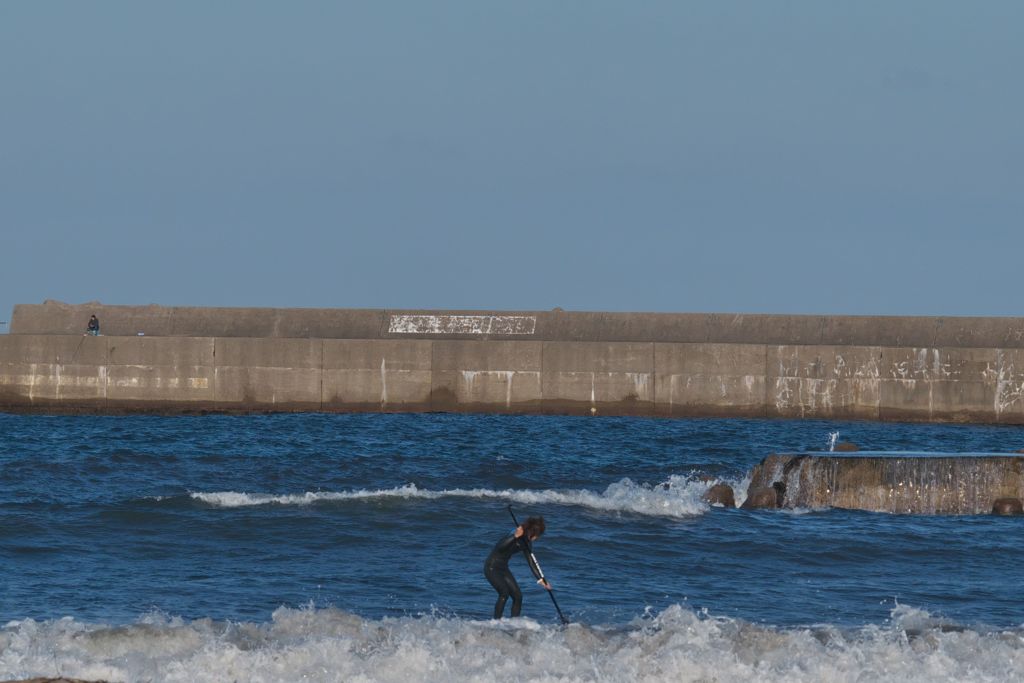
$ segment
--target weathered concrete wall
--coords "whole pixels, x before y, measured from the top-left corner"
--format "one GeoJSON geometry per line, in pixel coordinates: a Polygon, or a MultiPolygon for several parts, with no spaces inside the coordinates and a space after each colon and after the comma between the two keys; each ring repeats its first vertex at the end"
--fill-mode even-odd
{"type": "Polygon", "coordinates": [[[16,305],[11,319],[10,334],[82,334],[89,317],[93,313],[100,319],[102,334],[116,336],[135,336],[140,333],[150,336],[225,337],[270,338],[286,337],[299,338],[346,338],[369,339],[380,338],[380,327],[384,324],[383,311],[359,309],[293,309],[138,306],[125,306],[94,304],[69,305],[58,302],[47,302],[40,305],[16,305]]]}
{"type": "Polygon", "coordinates": [[[257,405],[265,409],[287,411],[318,411],[322,404],[323,340],[284,339],[220,338],[215,340],[214,392],[216,404],[228,410],[245,410],[257,405]]]}
{"type": "Polygon", "coordinates": [[[654,368],[655,406],[657,414],[669,416],[723,416],[762,417],[766,415],[766,370],[767,346],[751,344],[677,344],[655,343],[654,348],[654,368]]]}
{"type": "Polygon", "coordinates": [[[0,336],[0,408],[23,410],[423,411],[427,410],[683,416],[720,416],[1024,423],[1024,318],[904,318],[685,314],[399,311],[324,309],[220,309],[48,304],[16,307],[11,334],[0,336]],[[90,313],[99,315],[104,337],[84,337],[80,334],[90,313]]]}
{"type": "Polygon", "coordinates": [[[82,410],[97,410],[106,407],[108,355],[106,337],[39,336],[25,337],[13,335],[0,336],[0,405],[12,407],[31,407],[43,410],[74,406],[82,410]]]}
{"type": "Polygon", "coordinates": [[[11,321],[10,334],[82,334],[91,313],[99,317],[104,335],[134,336],[141,332],[150,336],[347,339],[454,339],[477,340],[702,343],[788,345],[872,346],[914,348],[977,348],[1024,349],[1024,318],[1010,318],[772,315],[566,312],[422,311],[347,309],[214,308],[146,306],[115,306],[96,303],[75,305],[51,302],[37,305],[16,305],[11,321]]]}
{"type": "Polygon", "coordinates": [[[879,391],[883,382],[880,363],[884,363],[885,355],[882,347],[832,346],[805,346],[786,345],[769,347],[766,374],[768,414],[772,417],[799,418],[813,418],[830,417],[854,419],[877,419],[880,407],[879,391]]]}
{"type": "Polygon", "coordinates": [[[545,412],[558,413],[596,414],[602,412],[630,415],[654,415],[654,344],[627,342],[544,342],[541,375],[541,401],[545,412]]]}
{"type": "Polygon", "coordinates": [[[94,374],[105,377],[104,391],[105,409],[127,409],[164,410],[166,405],[171,410],[211,409],[216,403],[215,389],[214,340],[209,338],[178,338],[173,345],[160,338],[118,337],[82,337],[87,341],[106,341],[106,357],[94,374]]]}
{"type": "Polygon", "coordinates": [[[508,341],[436,341],[428,342],[432,347],[431,407],[435,410],[453,410],[499,412],[539,412],[542,407],[542,387],[543,343],[533,341],[514,342],[508,341]]]}
{"type": "Polygon", "coordinates": [[[1024,424],[1024,350],[1012,349],[710,343],[390,339],[378,340],[216,337],[137,337],[16,334],[0,336],[0,409],[54,411],[463,411],[684,416],[715,416],[981,422],[1024,424]]]}
{"type": "Polygon", "coordinates": [[[322,409],[326,411],[367,411],[404,412],[431,410],[432,343],[428,341],[354,340],[325,339],[323,344],[322,389],[322,409]]]}

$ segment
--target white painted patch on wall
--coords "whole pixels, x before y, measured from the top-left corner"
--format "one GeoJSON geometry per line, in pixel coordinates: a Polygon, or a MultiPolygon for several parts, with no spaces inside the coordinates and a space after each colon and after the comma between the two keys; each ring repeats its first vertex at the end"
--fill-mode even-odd
{"type": "Polygon", "coordinates": [[[997,417],[1010,408],[1024,396],[1024,382],[1016,381],[1015,365],[1012,360],[1008,360],[1002,350],[997,350],[995,371],[996,387],[994,402],[994,409],[997,417]]]}
{"type": "Polygon", "coordinates": [[[777,349],[778,359],[778,377],[782,378],[799,376],[801,367],[799,357],[799,352],[795,349],[790,349],[788,358],[782,357],[781,352],[784,347],[778,345],[777,349]]]}
{"type": "Polygon", "coordinates": [[[864,379],[879,379],[881,376],[879,364],[874,354],[872,354],[867,363],[856,367],[853,373],[853,378],[864,379]]]}
{"type": "Polygon", "coordinates": [[[793,396],[793,392],[789,382],[786,377],[777,377],[775,380],[775,405],[777,409],[782,410],[789,408],[794,405],[793,396]]]}
{"type": "Polygon", "coordinates": [[[926,373],[929,365],[928,361],[929,349],[923,349],[917,349],[916,357],[913,362],[913,370],[916,375],[922,375],[926,373]]]}
{"type": "Polygon", "coordinates": [[[950,362],[943,360],[940,349],[918,348],[914,350],[914,358],[910,361],[899,361],[892,366],[891,375],[894,379],[907,381],[919,379],[946,379],[951,377],[955,374],[950,362]]]}
{"type": "Polygon", "coordinates": [[[798,410],[801,417],[807,416],[808,411],[812,413],[823,410],[827,412],[833,410],[836,405],[848,405],[846,397],[838,395],[839,380],[832,379],[790,378],[780,377],[775,379],[775,406],[779,411],[792,410],[798,410]]]}
{"type": "Polygon", "coordinates": [[[56,373],[52,375],[26,374],[15,375],[11,374],[0,374],[0,385],[9,386],[20,386],[29,387],[30,392],[35,387],[98,387],[102,386],[103,378],[92,377],[66,376],[56,373]]]}
{"type": "Polygon", "coordinates": [[[30,364],[29,396],[30,402],[34,401],[35,388],[36,380],[38,375],[37,364],[32,363],[34,364],[30,364]]]}
{"type": "Polygon", "coordinates": [[[389,333],[396,334],[465,334],[494,335],[534,335],[536,325],[536,316],[497,315],[391,315],[389,321],[389,333]]]}
{"type": "Polygon", "coordinates": [[[596,412],[596,394],[595,377],[595,373],[591,372],[591,408],[592,413],[596,412]]]}

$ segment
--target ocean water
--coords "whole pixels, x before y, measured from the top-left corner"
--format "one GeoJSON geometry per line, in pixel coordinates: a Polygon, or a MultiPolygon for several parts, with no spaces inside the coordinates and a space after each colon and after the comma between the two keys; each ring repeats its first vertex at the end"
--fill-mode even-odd
{"type": "Polygon", "coordinates": [[[117,681],[999,681],[1024,678],[1024,519],[999,517],[909,516],[837,510],[748,511],[710,507],[700,497],[716,479],[731,483],[741,499],[751,467],[771,452],[825,450],[838,437],[872,450],[1011,452],[1024,446],[1024,428],[1012,427],[747,420],[690,420],[464,415],[308,415],[160,417],[0,416],[0,680],[54,675],[117,681]],[[525,592],[523,618],[492,621],[494,594],[480,570],[492,545],[511,530],[510,503],[518,516],[544,515],[549,530],[534,548],[570,626],[560,625],[552,602],[518,557],[510,564],[525,592]]]}

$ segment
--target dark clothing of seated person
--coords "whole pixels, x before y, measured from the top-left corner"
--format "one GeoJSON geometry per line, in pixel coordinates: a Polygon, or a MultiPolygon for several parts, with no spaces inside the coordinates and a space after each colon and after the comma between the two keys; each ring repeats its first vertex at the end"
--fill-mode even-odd
{"type": "Polygon", "coordinates": [[[96,316],[92,315],[88,321],[87,330],[87,334],[93,336],[99,336],[100,330],[99,322],[96,316]]]}

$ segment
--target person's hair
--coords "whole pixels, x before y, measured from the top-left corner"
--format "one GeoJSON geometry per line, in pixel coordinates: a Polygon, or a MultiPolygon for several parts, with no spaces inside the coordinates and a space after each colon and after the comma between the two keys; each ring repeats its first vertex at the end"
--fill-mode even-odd
{"type": "Polygon", "coordinates": [[[527,538],[537,537],[539,538],[544,532],[546,528],[543,516],[539,517],[529,517],[522,525],[523,530],[527,538]]]}

